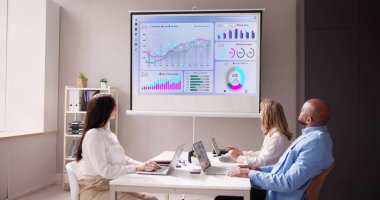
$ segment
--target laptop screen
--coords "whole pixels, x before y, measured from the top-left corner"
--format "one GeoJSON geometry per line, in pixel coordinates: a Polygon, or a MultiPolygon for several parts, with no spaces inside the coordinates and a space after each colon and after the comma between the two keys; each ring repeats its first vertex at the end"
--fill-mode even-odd
{"type": "Polygon", "coordinates": [[[151,170],[145,171],[138,171],[135,173],[139,174],[143,174],[158,175],[166,175],[172,172],[175,168],[184,149],[185,145],[186,144],[181,144],[183,145],[178,146],[168,167],[164,166],[160,167],[162,168],[158,170],[149,171],[151,170]]]}
{"type": "Polygon", "coordinates": [[[213,138],[211,139],[212,145],[216,155],[219,156],[221,155],[221,152],[216,142],[215,138],[213,138]]]}
{"type": "Polygon", "coordinates": [[[211,166],[211,164],[206,152],[206,151],[202,142],[203,141],[199,141],[199,142],[193,144],[193,147],[202,168],[204,170],[211,166]]]}
{"type": "Polygon", "coordinates": [[[178,147],[177,148],[177,149],[174,155],[170,164],[170,166],[169,170],[171,170],[175,168],[183,151],[185,144],[183,144],[178,147]]]}

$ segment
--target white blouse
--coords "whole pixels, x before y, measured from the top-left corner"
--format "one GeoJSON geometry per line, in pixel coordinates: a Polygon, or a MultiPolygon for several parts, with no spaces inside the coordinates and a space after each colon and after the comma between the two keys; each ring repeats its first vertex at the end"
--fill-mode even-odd
{"type": "Polygon", "coordinates": [[[238,157],[237,160],[238,163],[246,163],[253,164],[260,167],[263,166],[276,164],[283,153],[286,151],[290,144],[290,142],[286,136],[278,131],[276,128],[272,128],[264,138],[263,144],[260,151],[243,151],[243,155],[238,157]]]}
{"type": "Polygon", "coordinates": [[[83,168],[83,174],[93,176],[99,175],[104,178],[109,179],[113,179],[125,173],[132,173],[136,171],[136,166],[141,164],[141,162],[132,159],[126,156],[123,148],[120,144],[115,134],[108,129],[100,128],[94,128],[87,131],[82,144],[82,160],[80,161],[83,168]]]}

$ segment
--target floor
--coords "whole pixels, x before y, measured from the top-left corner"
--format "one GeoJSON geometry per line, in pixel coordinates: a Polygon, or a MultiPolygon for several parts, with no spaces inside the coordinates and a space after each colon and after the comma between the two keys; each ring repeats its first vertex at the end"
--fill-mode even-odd
{"type": "Polygon", "coordinates": [[[63,200],[70,200],[70,192],[68,191],[64,191],[62,187],[62,185],[55,185],[50,187],[49,187],[41,191],[39,191],[23,198],[21,200],[63,200]]]}
{"type": "MultiPolygon", "coordinates": [[[[21,199],[19,200],[70,200],[70,193],[69,191],[65,191],[62,189],[62,185],[55,185],[40,191],[32,194],[21,199]]],[[[186,200],[213,200],[215,196],[197,195],[186,195],[186,200]]],[[[182,196],[183,195],[177,194],[170,194],[169,200],[181,200],[182,196]]],[[[161,194],[154,194],[154,196],[155,196],[161,200],[165,197],[161,194]]]]}

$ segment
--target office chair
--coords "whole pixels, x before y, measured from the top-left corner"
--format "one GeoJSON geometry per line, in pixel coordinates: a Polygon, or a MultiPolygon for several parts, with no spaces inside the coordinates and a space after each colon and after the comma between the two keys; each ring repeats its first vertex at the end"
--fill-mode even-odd
{"type": "Polygon", "coordinates": [[[77,161],[72,161],[74,162],[67,163],[66,166],[66,170],[68,175],[69,181],[70,190],[71,196],[71,200],[79,200],[79,185],[78,181],[79,173],[78,171],[79,165],[77,161]]]}
{"type": "Polygon", "coordinates": [[[313,178],[306,191],[306,199],[309,200],[318,200],[320,190],[328,174],[330,173],[334,166],[334,163],[329,167],[313,178]]]}

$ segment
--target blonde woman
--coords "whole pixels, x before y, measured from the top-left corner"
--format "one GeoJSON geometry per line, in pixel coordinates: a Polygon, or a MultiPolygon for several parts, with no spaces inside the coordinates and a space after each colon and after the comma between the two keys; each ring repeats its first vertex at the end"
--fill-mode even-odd
{"type": "Polygon", "coordinates": [[[261,167],[259,166],[271,165],[276,163],[289,146],[292,135],[288,130],[288,126],[283,109],[280,103],[270,99],[264,99],[260,105],[261,113],[260,117],[261,125],[261,130],[263,131],[264,139],[263,144],[260,151],[242,151],[236,147],[227,146],[229,157],[239,163],[252,164],[261,167]]]}

